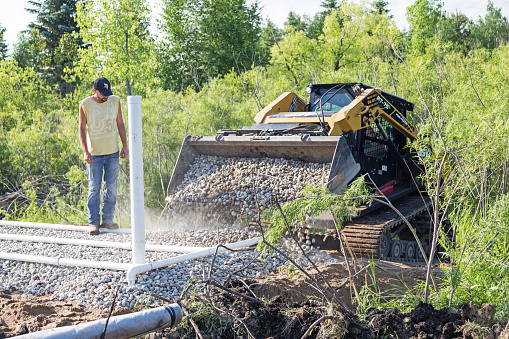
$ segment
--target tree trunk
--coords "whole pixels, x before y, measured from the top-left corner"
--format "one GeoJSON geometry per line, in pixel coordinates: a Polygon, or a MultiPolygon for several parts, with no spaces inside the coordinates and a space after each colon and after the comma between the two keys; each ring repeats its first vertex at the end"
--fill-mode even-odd
{"type": "Polygon", "coordinates": [[[129,79],[128,79],[124,82],[126,83],[126,87],[127,95],[130,96],[131,96],[131,89],[129,79]]]}

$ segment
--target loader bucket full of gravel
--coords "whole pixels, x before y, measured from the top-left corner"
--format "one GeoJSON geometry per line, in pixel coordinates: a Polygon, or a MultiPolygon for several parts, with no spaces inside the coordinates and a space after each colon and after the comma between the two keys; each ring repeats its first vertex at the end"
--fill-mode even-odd
{"type": "Polygon", "coordinates": [[[214,136],[205,136],[193,135],[187,136],[184,140],[168,186],[167,205],[172,216],[172,224],[184,224],[186,228],[193,226],[209,226],[215,224],[224,224],[223,221],[244,224],[251,221],[258,211],[263,212],[276,198],[281,204],[301,196],[306,184],[325,185],[331,191],[338,186],[342,178],[348,181],[348,176],[342,168],[354,162],[344,138],[335,136],[285,135],[260,134],[249,127],[245,130],[226,130],[214,136]],[[343,153],[349,155],[351,161],[344,161],[343,153]],[[336,163],[331,170],[331,163],[336,163]]]}
{"type": "Polygon", "coordinates": [[[258,206],[262,212],[270,205],[272,195],[277,198],[281,204],[301,196],[301,192],[307,184],[321,185],[326,182],[330,167],[330,163],[318,163],[279,158],[226,157],[206,155],[198,155],[185,174],[183,180],[167,198],[169,209],[172,216],[190,216],[204,220],[229,221],[242,220],[249,221],[258,211],[258,206]]]}

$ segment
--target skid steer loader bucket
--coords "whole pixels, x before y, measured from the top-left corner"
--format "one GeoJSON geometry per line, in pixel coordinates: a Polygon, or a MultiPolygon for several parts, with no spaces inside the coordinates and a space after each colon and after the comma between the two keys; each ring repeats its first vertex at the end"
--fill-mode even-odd
{"type": "Polygon", "coordinates": [[[337,193],[353,179],[360,170],[360,166],[355,161],[344,137],[332,136],[230,136],[219,135],[217,136],[187,136],[182,145],[168,188],[167,195],[171,195],[182,182],[186,173],[198,155],[207,155],[223,157],[284,158],[298,160],[305,162],[326,163],[331,163],[331,168],[328,180],[328,188],[332,193],[337,193]]]}
{"type": "Polygon", "coordinates": [[[344,137],[340,137],[337,143],[331,165],[327,187],[330,192],[337,194],[357,175],[360,170],[360,164],[356,163],[353,157],[346,141],[344,137]]]}

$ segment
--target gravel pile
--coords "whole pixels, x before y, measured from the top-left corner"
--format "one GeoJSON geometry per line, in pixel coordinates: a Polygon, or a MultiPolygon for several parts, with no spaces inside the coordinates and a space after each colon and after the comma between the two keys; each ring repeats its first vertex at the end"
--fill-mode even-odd
{"type": "Polygon", "coordinates": [[[330,167],[330,163],[308,163],[296,160],[277,158],[232,158],[203,155],[199,155],[186,173],[182,183],[178,186],[174,193],[167,198],[172,215],[176,216],[187,215],[191,213],[200,214],[210,219],[215,217],[219,219],[234,220],[246,215],[257,215],[257,201],[262,211],[269,206],[271,197],[277,197],[279,202],[283,203],[301,196],[301,192],[306,184],[312,184],[319,185],[326,181],[330,167]],[[252,193],[255,186],[257,194],[252,193]]]}
{"type": "MultiPolygon", "coordinates": [[[[125,272],[90,268],[67,267],[8,260],[0,260],[0,291],[10,291],[17,290],[28,296],[50,294],[56,300],[73,301],[88,308],[97,308],[109,307],[118,288],[120,293],[114,305],[133,308],[138,303],[143,303],[149,292],[157,293],[165,296],[178,295],[191,278],[203,278],[204,272],[208,272],[213,258],[209,257],[179,264],[146,273],[137,277],[137,284],[133,287],[128,287],[125,272]]],[[[25,254],[64,258],[127,263],[131,263],[131,251],[120,249],[10,241],[0,240],[0,252],[25,254]]],[[[219,243],[226,244],[257,237],[260,233],[247,229],[225,228],[215,229],[175,230],[166,230],[146,232],[147,244],[211,247],[219,243]]],[[[289,263],[283,256],[272,254],[260,259],[260,253],[252,249],[238,252],[227,252],[219,254],[214,265],[212,277],[219,281],[223,281],[233,272],[250,265],[233,277],[243,278],[266,275],[289,263]]],[[[128,234],[109,233],[91,236],[83,232],[63,231],[0,226],[0,233],[23,234],[34,236],[83,239],[102,241],[130,242],[132,237],[128,234]]],[[[305,259],[297,249],[297,245],[290,240],[283,240],[280,247],[300,264],[307,266],[305,259]]],[[[304,245],[305,250],[315,263],[335,262],[328,254],[304,245]]],[[[147,262],[160,260],[179,255],[175,253],[147,251],[147,262]]]]}

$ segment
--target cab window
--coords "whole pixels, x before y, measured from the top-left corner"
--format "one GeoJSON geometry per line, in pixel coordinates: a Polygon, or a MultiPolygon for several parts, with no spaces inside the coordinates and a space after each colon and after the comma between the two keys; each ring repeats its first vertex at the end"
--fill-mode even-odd
{"type": "MultiPolygon", "coordinates": [[[[328,93],[322,97],[322,100],[321,100],[323,111],[340,111],[344,107],[351,103],[352,100],[347,93],[343,92],[337,93],[328,93]]],[[[320,105],[320,100],[316,100],[318,101],[312,106],[312,111],[321,110],[320,105]]]]}

